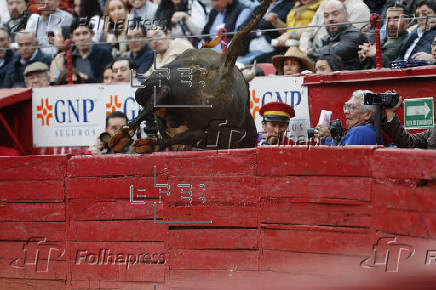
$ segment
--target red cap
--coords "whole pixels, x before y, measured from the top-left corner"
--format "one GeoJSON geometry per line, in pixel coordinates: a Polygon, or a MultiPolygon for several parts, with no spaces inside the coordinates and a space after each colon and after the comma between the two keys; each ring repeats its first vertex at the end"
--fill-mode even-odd
{"type": "Polygon", "coordinates": [[[289,118],[295,117],[295,112],[293,108],[289,105],[282,102],[271,102],[264,105],[260,108],[260,115],[263,116],[263,121],[268,121],[289,122],[289,118]]]}

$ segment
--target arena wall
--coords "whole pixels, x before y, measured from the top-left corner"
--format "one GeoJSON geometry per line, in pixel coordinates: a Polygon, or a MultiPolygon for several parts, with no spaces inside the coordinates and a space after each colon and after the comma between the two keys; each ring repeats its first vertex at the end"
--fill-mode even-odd
{"type": "Polygon", "coordinates": [[[341,148],[293,146],[222,151],[190,152],[165,152],[144,156],[133,155],[83,156],[33,156],[0,158],[0,289],[300,289],[364,289],[375,288],[417,289],[435,282],[436,232],[436,151],[387,149],[361,146],[341,148]],[[192,204],[187,197],[186,190],[189,183],[192,187],[192,204]],[[159,192],[166,183],[170,186],[170,194],[159,192]],[[132,201],[130,195],[131,185],[134,191],[132,201]]]}

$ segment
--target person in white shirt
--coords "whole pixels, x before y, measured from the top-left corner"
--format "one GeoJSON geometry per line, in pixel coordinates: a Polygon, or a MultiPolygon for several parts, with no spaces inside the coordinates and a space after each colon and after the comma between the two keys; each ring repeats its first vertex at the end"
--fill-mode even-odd
{"type": "Polygon", "coordinates": [[[58,9],[59,5],[59,0],[42,0],[38,2],[38,10],[41,11],[41,15],[37,14],[33,14],[30,16],[26,26],[26,30],[36,31],[36,36],[39,43],[43,47],[41,49],[43,53],[54,55],[57,51],[57,50],[54,46],[50,46],[48,36],[49,32],[53,32],[57,28],[65,26],[71,26],[72,22],[72,15],[64,10],[58,9]]]}

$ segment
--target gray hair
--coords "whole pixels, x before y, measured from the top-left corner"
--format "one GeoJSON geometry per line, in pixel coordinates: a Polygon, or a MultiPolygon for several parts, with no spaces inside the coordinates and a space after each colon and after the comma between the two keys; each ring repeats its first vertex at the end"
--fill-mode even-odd
{"type": "Polygon", "coordinates": [[[364,102],[364,95],[367,93],[373,93],[372,91],[368,90],[357,90],[352,93],[352,97],[351,98],[359,101],[360,105],[360,108],[361,112],[365,112],[370,111],[372,112],[372,115],[370,120],[372,121],[374,117],[376,112],[377,106],[373,105],[365,105],[364,102]]]}
{"type": "Polygon", "coordinates": [[[16,32],[15,39],[20,35],[27,34],[31,34],[32,38],[34,43],[38,43],[38,42],[35,32],[30,30],[23,30],[16,32]]]}

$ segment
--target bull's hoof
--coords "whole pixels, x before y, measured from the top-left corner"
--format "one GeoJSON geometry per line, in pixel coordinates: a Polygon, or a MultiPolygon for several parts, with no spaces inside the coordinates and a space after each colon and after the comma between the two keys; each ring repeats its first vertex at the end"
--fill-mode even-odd
{"type": "Polygon", "coordinates": [[[158,141],[156,137],[152,138],[139,139],[134,142],[132,146],[133,151],[139,154],[149,154],[156,151],[159,151],[158,141]]]}
{"type": "Polygon", "coordinates": [[[123,151],[123,150],[129,143],[131,138],[134,134],[135,133],[131,130],[130,130],[128,126],[124,126],[121,130],[117,131],[112,137],[109,142],[109,147],[114,153],[118,153],[123,151]]]}

